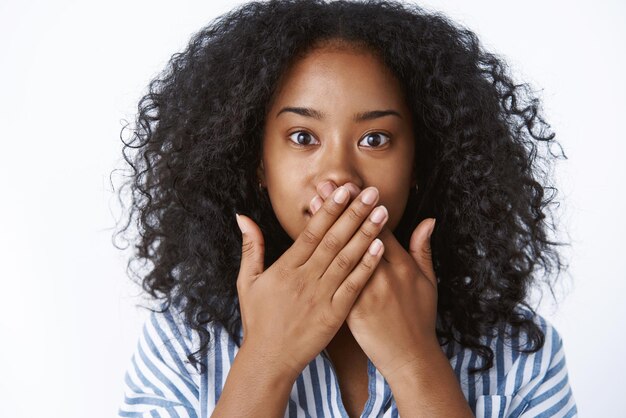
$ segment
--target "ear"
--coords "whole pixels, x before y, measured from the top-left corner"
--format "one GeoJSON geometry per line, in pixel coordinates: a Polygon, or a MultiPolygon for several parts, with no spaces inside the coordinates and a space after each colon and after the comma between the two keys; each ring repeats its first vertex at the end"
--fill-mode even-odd
{"type": "Polygon", "coordinates": [[[257,175],[259,182],[262,187],[266,187],[265,173],[264,169],[263,160],[261,160],[259,165],[257,168],[257,175]]]}

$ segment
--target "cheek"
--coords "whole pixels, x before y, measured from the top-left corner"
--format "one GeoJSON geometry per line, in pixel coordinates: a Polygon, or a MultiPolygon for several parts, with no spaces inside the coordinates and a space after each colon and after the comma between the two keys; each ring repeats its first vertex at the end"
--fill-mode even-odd
{"type": "Polygon", "coordinates": [[[372,177],[370,184],[377,187],[380,192],[380,197],[379,204],[385,205],[389,214],[389,219],[386,227],[393,231],[397,227],[401,220],[407,205],[413,181],[413,147],[408,144],[404,143],[400,150],[390,159],[395,162],[377,166],[377,177],[372,177]]]}
{"type": "Polygon", "coordinates": [[[379,188],[380,194],[379,204],[385,205],[389,213],[389,219],[386,226],[393,231],[400,222],[406,208],[411,187],[412,177],[412,161],[407,161],[403,159],[394,166],[387,167],[387,171],[370,183],[379,188]]]}
{"type": "Polygon", "coordinates": [[[281,226],[290,237],[295,240],[306,224],[307,219],[303,211],[301,194],[304,189],[295,176],[283,173],[285,168],[275,163],[271,171],[266,171],[267,191],[272,208],[275,215],[281,226]]]}
{"type": "Polygon", "coordinates": [[[306,215],[297,207],[293,206],[287,207],[282,199],[278,198],[273,199],[271,197],[274,213],[283,230],[294,240],[295,240],[304,228],[308,219],[306,215]]]}
{"type": "Polygon", "coordinates": [[[389,215],[389,219],[386,226],[391,230],[395,229],[399,223],[405,210],[408,199],[409,189],[404,187],[398,188],[382,190],[379,202],[387,208],[389,215]]]}

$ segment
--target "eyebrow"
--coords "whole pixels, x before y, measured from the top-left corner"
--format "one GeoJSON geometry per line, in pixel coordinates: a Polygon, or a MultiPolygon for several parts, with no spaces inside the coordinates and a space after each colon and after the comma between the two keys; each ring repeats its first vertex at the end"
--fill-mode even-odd
{"type": "MultiPolygon", "coordinates": [[[[385,110],[375,110],[357,113],[353,117],[354,122],[359,122],[371,120],[391,115],[396,116],[401,119],[403,119],[399,112],[391,109],[385,110]]],[[[276,117],[285,112],[291,112],[302,116],[314,118],[320,120],[324,119],[325,115],[321,112],[314,109],[303,107],[283,107],[276,115],[276,117]]]]}

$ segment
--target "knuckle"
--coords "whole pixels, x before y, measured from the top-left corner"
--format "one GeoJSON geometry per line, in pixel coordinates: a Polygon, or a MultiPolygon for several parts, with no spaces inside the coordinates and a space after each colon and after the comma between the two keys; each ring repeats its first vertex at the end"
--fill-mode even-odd
{"type": "Polygon", "coordinates": [[[331,205],[323,205],[323,209],[329,216],[333,217],[337,217],[341,211],[341,206],[338,205],[340,204],[335,203],[331,205]]]}
{"type": "Polygon", "coordinates": [[[396,270],[397,273],[400,278],[411,277],[412,270],[413,269],[403,264],[399,263],[397,264],[399,265],[395,266],[396,270]]]}
{"type": "Polygon", "coordinates": [[[367,272],[365,273],[370,273],[374,270],[375,266],[375,263],[371,260],[366,257],[361,260],[360,264],[361,270],[367,272]]]}
{"type": "Polygon", "coordinates": [[[302,234],[302,238],[304,243],[309,244],[314,244],[318,242],[319,242],[319,238],[316,233],[315,233],[308,228],[305,228],[305,229],[302,234]]]}
{"type": "Polygon", "coordinates": [[[359,229],[360,234],[366,239],[366,240],[371,241],[375,238],[376,235],[375,232],[368,228],[368,227],[365,226],[359,229]]]}
{"type": "Polygon", "coordinates": [[[361,221],[363,217],[363,213],[360,209],[353,206],[349,206],[347,213],[349,218],[353,221],[361,221]]]}
{"type": "Polygon", "coordinates": [[[360,291],[360,286],[352,279],[346,279],[344,282],[344,286],[346,290],[349,294],[358,294],[360,291]]]}
{"type": "Polygon", "coordinates": [[[352,264],[350,260],[345,254],[339,253],[336,258],[336,264],[338,268],[344,271],[350,271],[351,269],[351,264],[352,264]]]}
{"type": "Polygon", "coordinates": [[[254,242],[252,241],[243,241],[242,244],[242,254],[246,255],[248,256],[253,254],[254,252],[254,242]]]}
{"type": "Polygon", "coordinates": [[[326,249],[330,250],[331,251],[335,251],[339,248],[340,244],[339,240],[332,232],[328,232],[324,238],[323,243],[326,249]]]}

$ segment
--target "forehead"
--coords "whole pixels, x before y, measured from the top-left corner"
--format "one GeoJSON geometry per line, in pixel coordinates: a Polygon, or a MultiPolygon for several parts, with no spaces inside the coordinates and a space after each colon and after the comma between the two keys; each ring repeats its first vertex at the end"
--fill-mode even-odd
{"type": "Polygon", "coordinates": [[[402,107],[404,103],[404,96],[400,83],[392,72],[376,54],[363,48],[338,45],[323,45],[315,48],[295,60],[282,76],[278,84],[274,98],[274,105],[301,100],[303,96],[311,100],[329,102],[330,98],[340,102],[360,102],[364,105],[373,101],[390,106],[402,107]]]}

